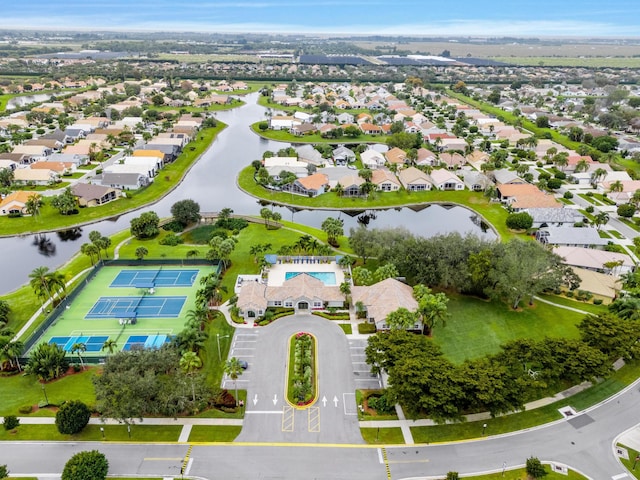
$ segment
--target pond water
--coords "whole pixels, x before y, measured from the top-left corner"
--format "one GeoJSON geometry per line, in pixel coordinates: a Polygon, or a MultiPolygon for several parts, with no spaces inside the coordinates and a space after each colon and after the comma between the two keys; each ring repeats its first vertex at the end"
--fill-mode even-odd
{"type": "Polygon", "coordinates": [[[10,99],[7,103],[6,109],[9,110],[24,106],[36,102],[45,102],[50,100],[52,94],[35,94],[31,95],[16,96],[10,99]]]}
{"type": "MultiPolygon", "coordinates": [[[[232,208],[235,213],[257,215],[263,206],[259,201],[236,188],[236,179],[239,172],[254,160],[260,158],[265,150],[276,151],[289,145],[263,139],[250,131],[249,125],[265,118],[265,109],[257,104],[258,93],[243,98],[248,104],[236,109],[217,113],[216,117],[229,126],[221,133],[179,186],[175,190],[148,209],[157,212],[160,217],[169,216],[171,207],[177,200],[192,199],[199,203],[203,212],[218,211],[226,207],[232,208]]],[[[404,227],[416,234],[427,236],[450,232],[471,233],[490,239],[496,238],[494,232],[481,222],[475,213],[463,207],[435,205],[413,208],[397,208],[385,210],[350,212],[319,210],[301,210],[272,206],[273,210],[281,213],[283,219],[317,227],[329,216],[343,218],[346,233],[352,226],[365,225],[370,228],[393,227],[404,227]]],[[[96,230],[107,236],[128,228],[131,219],[140,215],[141,210],[70,231],[0,239],[0,294],[4,294],[27,282],[29,273],[36,267],[43,266],[56,269],[78,252],[81,244],[89,241],[88,232],[96,230]]]]}

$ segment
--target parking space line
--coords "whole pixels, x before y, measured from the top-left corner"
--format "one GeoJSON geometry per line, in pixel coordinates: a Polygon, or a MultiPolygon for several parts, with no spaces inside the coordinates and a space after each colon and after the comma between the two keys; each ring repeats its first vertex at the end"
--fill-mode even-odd
{"type": "Polygon", "coordinates": [[[294,428],[294,415],[295,411],[292,406],[287,405],[283,407],[282,430],[284,432],[293,432],[294,428]]]}
{"type": "Polygon", "coordinates": [[[320,411],[319,407],[310,407],[308,410],[308,431],[314,433],[320,432],[320,411]]]}

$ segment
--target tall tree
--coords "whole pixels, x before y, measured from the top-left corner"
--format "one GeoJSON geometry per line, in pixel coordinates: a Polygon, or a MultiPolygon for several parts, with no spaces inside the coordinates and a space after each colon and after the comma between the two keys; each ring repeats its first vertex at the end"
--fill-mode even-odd
{"type": "Polygon", "coordinates": [[[63,192],[63,193],[52,197],[50,203],[52,207],[57,209],[61,215],[69,215],[77,212],[78,205],[76,196],[74,196],[69,187],[67,187],[63,192]]]}
{"type": "Polygon", "coordinates": [[[193,375],[196,371],[202,367],[202,361],[198,355],[194,352],[185,352],[180,359],[180,367],[189,377],[191,381],[192,391],[192,399],[194,403],[196,401],[195,384],[193,379],[193,375]]]}
{"type": "Polygon", "coordinates": [[[322,223],[321,227],[323,231],[327,234],[327,239],[329,244],[333,246],[338,246],[337,238],[344,234],[343,226],[344,222],[340,219],[331,217],[327,217],[322,223]]]}
{"type": "Polygon", "coordinates": [[[31,353],[27,365],[27,372],[36,375],[41,381],[48,381],[59,377],[65,373],[68,367],[68,361],[66,358],[66,353],[62,348],[55,344],[40,343],[31,353]]]}
{"type": "Polygon", "coordinates": [[[171,208],[171,213],[175,221],[184,226],[200,221],[200,205],[192,199],[184,199],[173,204],[171,208]]]}

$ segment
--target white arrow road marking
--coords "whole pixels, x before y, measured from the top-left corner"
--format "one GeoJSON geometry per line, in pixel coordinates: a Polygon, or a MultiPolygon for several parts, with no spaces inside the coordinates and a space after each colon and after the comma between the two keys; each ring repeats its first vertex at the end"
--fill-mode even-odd
{"type": "Polygon", "coordinates": [[[273,402],[274,406],[277,404],[277,396],[278,395],[274,394],[273,402]]]}
{"type": "Polygon", "coordinates": [[[253,400],[254,407],[257,404],[258,400],[258,396],[259,395],[255,394],[253,400]]]}
{"type": "Polygon", "coordinates": [[[323,396],[322,401],[324,407],[326,407],[327,400],[326,396],[323,396]]]}
{"type": "Polygon", "coordinates": [[[333,401],[336,408],[338,405],[338,400],[337,396],[334,396],[333,401]]]}

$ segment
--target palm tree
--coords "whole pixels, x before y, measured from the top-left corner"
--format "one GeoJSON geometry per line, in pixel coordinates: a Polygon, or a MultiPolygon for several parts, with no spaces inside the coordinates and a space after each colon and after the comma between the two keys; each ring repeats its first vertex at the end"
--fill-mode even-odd
{"type": "MultiPolygon", "coordinates": [[[[49,268],[45,266],[41,266],[34,269],[29,275],[30,280],[30,284],[36,295],[42,298],[46,295],[52,301],[50,286],[49,268]]],[[[44,310],[44,303],[43,308],[44,310]]]]}
{"type": "Polygon", "coordinates": [[[238,400],[238,393],[237,380],[240,375],[242,375],[243,371],[240,361],[236,357],[232,357],[231,359],[226,362],[224,368],[224,372],[230,379],[234,381],[235,390],[236,394],[235,397],[237,406],[238,400]]]}
{"type": "Polygon", "coordinates": [[[594,217],[594,222],[596,226],[597,230],[600,230],[601,226],[606,224],[609,220],[609,214],[606,212],[601,211],[596,215],[594,217]]]}
{"type": "Polygon", "coordinates": [[[71,352],[72,354],[77,353],[78,357],[80,361],[82,370],[84,370],[84,364],[83,359],[81,354],[85,352],[87,348],[85,343],[81,342],[77,343],[74,343],[71,348],[71,352]]]}
{"type": "Polygon", "coordinates": [[[4,354],[8,358],[11,365],[13,366],[14,362],[20,372],[22,369],[18,358],[22,353],[24,349],[24,343],[16,340],[17,341],[10,341],[1,349],[4,354]]]}
{"type": "Polygon", "coordinates": [[[179,362],[180,368],[190,377],[192,390],[192,399],[195,403],[196,398],[195,395],[195,383],[193,377],[193,373],[197,370],[202,367],[202,361],[196,353],[191,351],[192,352],[185,352],[182,356],[179,362]]]}
{"type": "Polygon", "coordinates": [[[624,190],[624,186],[620,180],[616,180],[610,184],[609,191],[612,192],[621,192],[624,190]]]}
{"type": "Polygon", "coordinates": [[[345,303],[348,305],[350,302],[351,286],[349,282],[345,281],[340,284],[340,290],[341,294],[343,294],[345,298],[345,303]]]}
{"type": "Polygon", "coordinates": [[[576,164],[574,171],[575,173],[579,173],[583,171],[587,171],[589,168],[589,162],[584,159],[580,159],[576,164]]]}
{"type": "Polygon", "coordinates": [[[137,259],[142,260],[149,253],[146,247],[138,247],[135,251],[135,255],[137,259]]]}
{"type": "Polygon", "coordinates": [[[109,352],[109,354],[113,354],[115,351],[117,347],[117,343],[116,341],[112,339],[108,339],[103,343],[102,350],[105,351],[105,350],[109,352]]]}
{"type": "Polygon", "coordinates": [[[202,331],[204,323],[209,319],[209,311],[205,306],[201,305],[197,305],[195,309],[188,310],[186,314],[187,321],[187,325],[191,325],[195,326],[202,331]]]}
{"type": "Polygon", "coordinates": [[[95,263],[94,257],[96,259],[100,256],[100,251],[98,247],[92,243],[86,243],[81,246],[80,251],[84,254],[90,257],[91,264],[94,265],[95,263]]]}
{"type": "Polygon", "coordinates": [[[36,193],[32,193],[28,198],[25,204],[25,209],[27,214],[31,215],[37,218],[40,213],[40,209],[43,204],[42,197],[36,193]]]}
{"type": "Polygon", "coordinates": [[[603,168],[599,168],[592,172],[591,177],[591,183],[592,185],[596,185],[599,181],[603,180],[607,175],[607,171],[603,168]]]}

